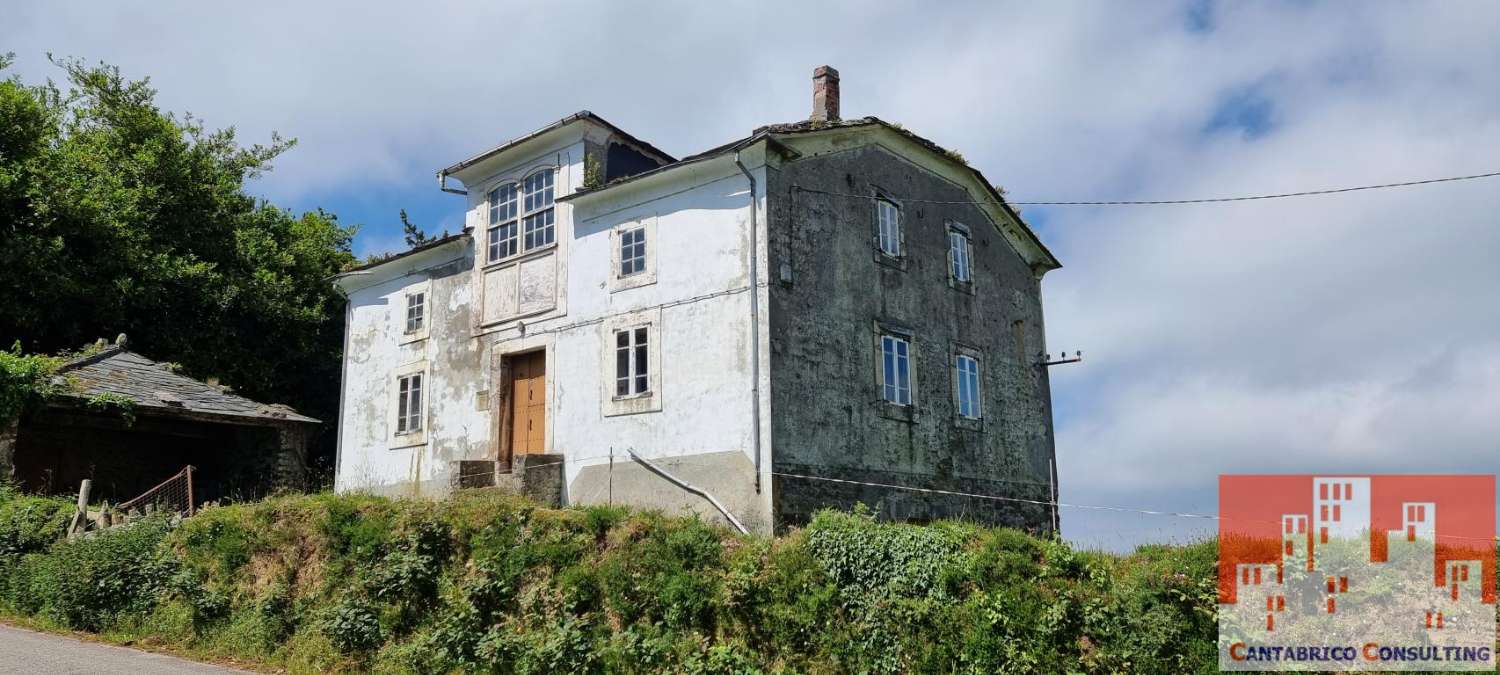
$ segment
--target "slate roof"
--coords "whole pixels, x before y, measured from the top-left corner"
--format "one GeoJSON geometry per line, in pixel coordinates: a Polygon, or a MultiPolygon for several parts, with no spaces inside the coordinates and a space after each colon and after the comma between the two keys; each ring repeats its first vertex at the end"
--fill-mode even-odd
{"type": "Polygon", "coordinates": [[[241,420],[245,422],[284,421],[319,423],[317,419],[301,415],[288,406],[277,404],[263,404],[229,392],[222,388],[172,372],[168,364],[159,363],[115,345],[89,356],[72,361],[60,367],[57,377],[75,384],[77,388],[70,396],[84,399],[101,394],[124,395],[134,400],[138,411],[149,411],[163,414],[188,413],[221,417],[228,421],[241,420]]]}
{"type": "Polygon", "coordinates": [[[776,136],[815,132],[839,128],[870,126],[881,127],[893,130],[932,152],[963,165],[987,191],[991,199],[1007,212],[1020,226],[1027,237],[1042,253],[1053,268],[1060,268],[1061,264],[1030,227],[1010,205],[996,188],[979,170],[956,158],[955,154],[932,141],[896,125],[872,116],[851,119],[824,121],[803,120],[796,122],[764,125],[755,129],[749,136],[685,157],[650,170],[622,177],[598,187],[581,189],[557,198],[558,202],[565,202],[639,180],[643,178],[740,150],[762,139],[776,136]]]}

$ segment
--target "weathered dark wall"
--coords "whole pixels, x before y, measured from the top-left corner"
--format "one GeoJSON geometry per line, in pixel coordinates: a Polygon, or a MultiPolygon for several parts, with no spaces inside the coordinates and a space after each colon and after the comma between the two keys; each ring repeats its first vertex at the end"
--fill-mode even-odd
{"type": "Polygon", "coordinates": [[[23,420],[17,436],[15,468],[19,484],[24,491],[47,494],[76,494],[81,479],[93,480],[93,499],[118,503],[135,497],[191,464],[195,466],[194,481],[195,500],[200,503],[215,500],[249,500],[264,497],[279,488],[303,489],[307,429],[292,424],[284,430],[274,426],[245,426],[143,416],[128,421],[116,415],[67,410],[47,410],[23,420]]]}
{"type": "MultiPolygon", "coordinates": [[[[970,200],[965,190],[875,145],[788,162],[768,175],[772,430],[775,472],[1049,501],[1053,444],[1048,377],[1038,357],[1044,348],[1039,282],[1022,259],[980,210],[971,204],[901,203],[906,255],[900,264],[883,263],[875,242],[875,206],[873,200],[797,191],[794,187],[873,196],[877,189],[897,199],[970,200]],[[908,327],[913,331],[913,406],[907,411],[881,401],[877,327],[882,322],[908,327]],[[979,423],[957,422],[952,365],[956,345],[977,350],[981,356],[983,417],[979,423]],[[949,286],[947,221],[965,224],[972,233],[974,280],[972,293],[949,286]]],[[[782,525],[802,522],[817,508],[865,503],[885,517],[917,521],[960,517],[1039,530],[1051,528],[1051,509],[1036,505],[776,476],[777,514],[782,525]]]]}

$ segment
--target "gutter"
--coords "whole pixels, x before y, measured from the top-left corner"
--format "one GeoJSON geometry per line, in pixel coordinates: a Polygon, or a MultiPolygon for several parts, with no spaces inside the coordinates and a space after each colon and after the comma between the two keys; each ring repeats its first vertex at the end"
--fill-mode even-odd
{"type": "Polygon", "coordinates": [[[336,436],[335,461],[333,483],[333,490],[337,492],[342,465],[342,459],[345,436],[344,430],[347,378],[349,358],[350,327],[352,320],[352,304],[346,291],[337,284],[334,284],[335,291],[344,297],[346,306],[344,330],[343,349],[341,356],[341,365],[339,389],[339,401],[335,432],[336,436]]]}
{"type": "Polygon", "coordinates": [[[749,184],[751,217],[750,224],[749,268],[751,345],[752,359],[752,440],[755,475],[754,487],[757,493],[761,492],[761,478],[762,458],[760,394],[760,331],[758,267],[758,206],[757,181],[740,160],[740,149],[736,149],[733,162],[745,176],[749,184]]]}

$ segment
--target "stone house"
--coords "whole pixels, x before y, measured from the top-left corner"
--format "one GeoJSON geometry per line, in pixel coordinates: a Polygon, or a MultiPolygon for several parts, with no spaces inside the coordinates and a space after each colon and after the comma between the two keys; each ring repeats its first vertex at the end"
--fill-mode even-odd
{"type": "Polygon", "coordinates": [[[193,502],[259,498],[279,489],[306,489],[307,445],[321,422],[284,405],[260,403],[236,394],[229,387],[186,377],[171,364],[157,362],[127,349],[124,334],[113,345],[102,342],[95,351],[62,364],[53,379],[60,392],[0,432],[0,481],[13,482],[26,492],[49,494],[77,494],[81,480],[91,479],[93,500],[117,504],[137,496],[190,465],[195,466],[193,502]]]}
{"type": "Polygon", "coordinates": [[[619,502],[722,516],[716,505],[759,532],[805,521],[815,509],[865,503],[886,517],[909,520],[961,517],[1050,531],[1055,512],[1031,502],[1055,498],[1055,458],[1039,283],[1059,263],[982,175],[956,155],[898,126],[874,118],[840,119],[837,71],[817,69],[811,119],[759,128],[746,137],[678,160],[585,110],[441,170],[439,187],[467,199],[465,231],[337,278],[349,301],[335,488],[423,496],[549,472],[562,503],[619,502]]]}

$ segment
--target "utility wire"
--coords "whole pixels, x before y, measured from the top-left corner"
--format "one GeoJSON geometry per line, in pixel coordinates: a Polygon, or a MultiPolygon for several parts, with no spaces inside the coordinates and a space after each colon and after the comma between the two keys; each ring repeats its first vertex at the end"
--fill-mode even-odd
{"type": "MultiPolygon", "coordinates": [[[[904,202],[938,204],[1008,204],[1014,206],[1104,206],[1127,205],[1175,205],[1250,201],[1336,194],[1359,191],[1413,186],[1500,177],[1500,172],[1478,174],[1360,186],[1245,196],[1165,200],[1054,201],[1010,201],[980,200],[934,200],[910,198],[897,198],[904,202]]],[[[880,196],[818,190],[794,185],[794,189],[804,192],[865,199],[880,199],[880,196]]]]}

